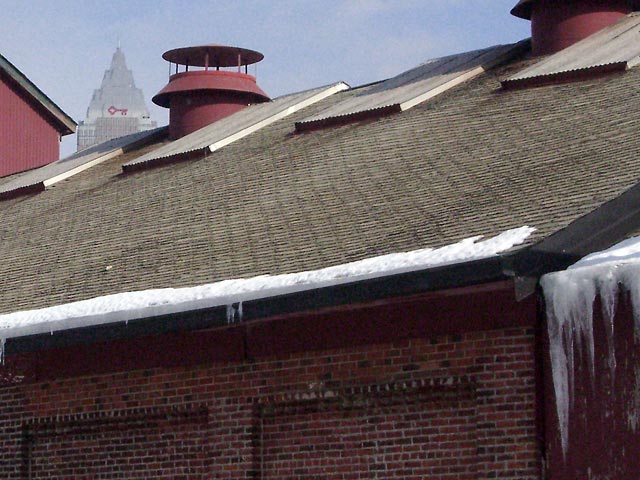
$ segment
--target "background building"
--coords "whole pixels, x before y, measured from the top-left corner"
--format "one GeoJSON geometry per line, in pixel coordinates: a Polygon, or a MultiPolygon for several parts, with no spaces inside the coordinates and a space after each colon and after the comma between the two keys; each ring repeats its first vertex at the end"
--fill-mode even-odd
{"type": "Polygon", "coordinates": [[[19,70],[0,54],[0,177],[36,168],[58,160],[60,137],[74,133],[77,124],[19,70]]]}
{"type": "Polygon", "coordinates": [[[112,58],[110,68],[105,71],[101,87],[95,90],[87,111],[86,119],[79,124],[78,131],[77,145],[79,151],[93,145],[102,143],[111,139],[134,133],[152,129],[157,126],[157,122],[151,120],[149,112],[144,100],[143,91],[135,86],[132,71],[127,68],[124,54],[119,46],[112,58]]]}

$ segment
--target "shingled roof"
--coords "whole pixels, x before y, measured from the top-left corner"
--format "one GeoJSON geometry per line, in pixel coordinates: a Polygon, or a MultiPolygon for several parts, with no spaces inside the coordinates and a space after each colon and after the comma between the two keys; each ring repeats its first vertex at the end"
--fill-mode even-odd
{"type": "Polygon", "coordinates": [[[198,285],[226,279],[306,271],[389,253],[443,246],[474,235],[491,236],[526,224],[537,229],[512,260],[513,275],[536,275],[552,266],[544,255],[560,256],[560,263],[617,240],[638,226],[632,200],[640,169],[640,144],[636,135],[640,127],[640,70],[635,68],[623,73],[585,81],[520,90],[502,90],[500,82],[534,62],[526,53],[506,65],[496,67],[406,112],[361,122],[296,135],[294,124],[361,92],[357,89],[338,93],[255,132],[208,155],[125,175],[121,166],[159,147],[159,143],[120,155],[38,193],[0,202],[0,235],[2,245],[0,313],[43,307],[117,292],[198,285]]]}

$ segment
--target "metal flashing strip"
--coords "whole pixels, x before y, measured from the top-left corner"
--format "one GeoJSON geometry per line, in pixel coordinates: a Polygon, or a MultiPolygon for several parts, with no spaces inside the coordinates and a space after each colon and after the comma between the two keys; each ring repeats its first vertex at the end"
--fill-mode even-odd
{"type": "Polygon", "coordinates": [[[360,94],[331,107],[320,113],[296,123],[296,131],[301,132],[308,131],[332,125],[344,124],[371,118],[378,118],[394,113],[405,111],[481,74],[487,70],[512,58],[530,48],[527,40],[511,45],[502,45],[431,60],[415,68],[366,89],[360,94]]]}
{"type": "Polygon", "coordinates": [[[166,135],[167,127],[161,127],[156,129],[120,137],[91,147],[60,160],[17,176],[4,184],[0,184],[0,200],[5,200],[29,194],[43,191],[49,186],[73,176],[130,150],[144,146],[166,135]]]}
{"type": "Polygon", "coordinates": [[[561,51],[551,55],[501,82],[504,89],[520,88],[594,78],[608,73],[624,71],[635,66],[640,63],[640,43],[638,39],[640,32],[640,14],[632,13],[615,23],[561,51]]]}
{"type": "Polygon", "coordinates": [[[179,139],[123,165],[123,172],[126,173],[162,165],[175,161],[187,160],[200,153],[204,154],[218,150],[306,107],[314,104],[341,91],[349,89],[348,85],[342,81],[331,85],[290,95],[279,97],[270,102],[252,105],[238,112],[179,139]]]}

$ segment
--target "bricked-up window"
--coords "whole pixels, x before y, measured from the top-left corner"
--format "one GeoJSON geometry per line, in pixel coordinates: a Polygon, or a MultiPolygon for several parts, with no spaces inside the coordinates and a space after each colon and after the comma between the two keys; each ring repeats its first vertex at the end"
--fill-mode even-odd
{"type": "Polygon", "coordinates": [[[425,479],[456,480],[474,478],[477,456],[475,401],[474,392],[469,384],[446,388],[430,388],[406,392],[367,392],[330,399],[320,399],[263,406],[260,422],[260,468],[263,479],[425,479]]]}
{"type": "Polygon", "coordinates": [[[72,479],[76,480],[115,479],[139,480],[160,479],[191,479],[203,477],[207,467],[206,442],[207,413],[205,409],[162,412],[153,411],[94,418],[68,418],[34,423],[25,427],[24,477],[31,479],[72,479]]]}

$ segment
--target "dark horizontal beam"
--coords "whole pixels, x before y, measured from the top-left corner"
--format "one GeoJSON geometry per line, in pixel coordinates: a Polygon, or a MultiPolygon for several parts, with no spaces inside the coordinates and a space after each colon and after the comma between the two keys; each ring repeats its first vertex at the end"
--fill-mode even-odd
{"type": "Polygon", "coordinates": [[[563,270],[589,254],[609,248],[636,232],[640,226],[640,182],[617,197],[603,204],[593,211],[579,218],[564,228],[557,231],[536,244],[504,257],[505,271],[508,275],[519,277],[530,277],[537,278],[551,272],[563,270]]]}
{"type": "Polygon", "coordinates": [[[248,322],[275,317],[316,311],[332,307],[362,304],[379,300],[402,297],[422,293],[469,286],[508,279],[504,273],[499,256],[485,259],[412,272],[403,273],[349,283],[243,302],[232,305],[230,311],[226,305],[121,322],[84,327],[49,333],[7,339],[5,349],[6,354],[23,353],[45,349],[68,347],[74,345],[165,334],[170,333],[210,329],[240,322],[248,322]]]}

